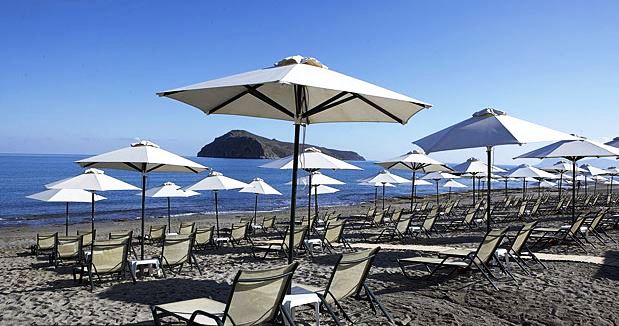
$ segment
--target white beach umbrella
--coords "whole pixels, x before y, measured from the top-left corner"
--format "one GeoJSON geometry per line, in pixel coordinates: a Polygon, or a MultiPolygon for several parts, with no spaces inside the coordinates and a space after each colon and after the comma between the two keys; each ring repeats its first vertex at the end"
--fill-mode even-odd
{"type": "Polygon", "coordinates": [[[217,232],[218,237],[219,235],[218,204],[218,191],[238,189],[248,187],[249,185],[243,182],[224,176],[221,172],[211,171],[207,177],[190,186],[186,187],[185,190],[202,191],[200,190],[212,191],[214,195],[215,205],[216,220],[217,232]]]}
{"type": "MultiPolygon", "coordinates": [[[[562,160],[555,163],[549,167],[542,167],[542,169],[548,171],[555,172],[559,174],[558,196],[561,197],[563,178],[569,177],[568,172],[571,172],[574,167],[571,163],[562,160]]],[[[582,172],[583,170],[576,166],[576,172],[582,172]]]]}
{"type": "Polygon", "coordinates": [[[311,196],[313,195],[315,199],[314,201],[316,216],[318,216],[319,207],[318,202],[318,195],[326,194],[330,194],[334,193],[339,192],[339,189],[338,189],[324,185],[316,185],[318,186],[313,186],[309,192],[310,197],[311,196]]]}
{"type": "Polygon", "coordinates": [[[579,167],[585,172],[583,174],[585,178],[585,194],[587,194],[587,178],[589,178],[594,181],[594,194],[596,193],[597,187],[597,182],[601,180],[595,177],[597,176],[609,174],[609,171],[596,167],[590,164],[584,164],[579,167]]]}
{"type": "Polygon", "coordinates": [[[461,177],[447,172],[442,172],[438,171],[436,172],[432,172],[427,174],[420,179],[425,180],[431,180],[435,181],[436,185],[436,193],[437,207],[438,207],[440,203],[439,196],[439,181],[442,180],[456,179],[461,177]]]}
{"type": "Polygon", "coordinates": [[[550,173],[530,165],[526,164],[522,164],[508,173],[507,176],[514,178],[521,178],[523,181],[523,200],[526,195],[526,186],[527,178],[534,178],[531,180],[537,181],[537,179],[556,179],[556,176],[550,173]]]}
{"type": "MultiPolygon", "coordinates": [[[[323,169],[338,170],[363,170],[358,167],[321,152],[320,150],[314,147],[309,147],[302,152],[298,157],[298,168],[308,172],[308,177],[305,184],[312,188],[313,184],[313,173],[323,169]]],[[[264,168],[283,169],[293,169],[295,161],[293,156],[289,156],[284,158],[276,160],[260,166],[264,168]]],[[[308,216],[311,216],[311,196],[308,191],[308,216]]],[[[291,184],[296,186],[298,179],[295,179],[295,181],[291,181],[291,184]]]]}
{"type": "MultiPolygon", "coordinates": [[[[473,178],[472,187],[473,205],[475,205],[476,199],[475,182],[475,178],[479,175],[483,176],[487,176],[488,165],[473,157],[471,157],[464,162],[453,167],[452,170],[457,173],[468,174],[473,178]]],[[[492,165],[492,172],[507,172],[503,169],[492,165]]]]}
{"type": "Polygon", "coordinates": [[[373,186],[375,189],[375,196],[374,200],[375,208],[377,207],[378,191],[378,188],[383,187],[397,187],[393,184],[389,183],[382,184],[384,183],[378,182],[373,183],[369,182],[365,182],[363,181],[358,184],[368,186],[373,186]]]}
{"type": "Polygon", "coordinates": [[[411,192],[410,209],[412,212],[416,193],[416,173],[419,172],[427,173],[437,171],[442,171],[451,172],[451,169],[443,163],[429,157],[421,150],[414,150],[407,153],[381,162],[377,162],[377,164],[387,169],[393,169],[408,170],[412,171],[411,184],[411,192]]]}
{"type": "Polygon", "coordinates": [[[384,170],[373,176],[361,181],[372,184],[379,183],[383,184],[382,191],[382,207],[384,211],[385,205],[385,185],[389,183],[390,184],[394,184],[407,183],[411,182],[411,181],[391,173],[387,170],[384,170]]]}
{"type": "Polygon", "coordinates": [[[252,223],[256,222],[257,209],[258,203],[258,195],[282,195],[281,193],[267,183],[261,178],[254,178],[246,187],[242,188],[239,192],[248,193],[255,193],[255,206],[254,215],[252,223]]]}
{"type": "Polygon", "coordinates": [[[450,199],[452,188],[466,188],[467,186],[461,183],[454,180],[449,180],[447,181],[441,185],[444,188],[448,188],[448,200],[450,199]]]}
{"type": "Polygon", "coordinates": [[[619,137],[615,137],[614,139],[604,144],[611,146],[618,148],[619,148],[619,137]]]}
{"type": "Polygon", "coordinates": [[[183,172],[198,173],[207,169],[206,167],[160,148],[158,145],[149,141],[145,140],[130,144],[130,146],[84,159],[76,161],[81,167],[105,168],[127,170],[137,172],[142,175],[142,184],[141,221],[141,259],[144,259],[145,203],[147,183],[147,174],[155,172],[183,172]]]}
{"type": "MultiPolygon", "coordinates": [[[[146,190],[145,195],[146,197],[155,198],[167,198],[167,208],[168,226],[168,230],[172,229],[171,228],[171,198],[174,197],[185,198],[194,196],[199,195],[199,193],[191,190],[184,190],[179,186],[171,182],[166,182],[160,186],[156,187],[146,190]]],[[[136,195],[142,195],[140,193],[136,195]]]]}
{"type": "MultiPolygon", "coordinates": [[[[587,157],[606,157],[619,156],[619,149],[611,146],[606,145],[583,138],[578,138],[575,140],[565,140],[556,142],[524,154],[518,156],[517,158],[564,158],[572,162],[572,178],[576,180],[576,162],[581,159],[587,157]]],[[[572,185],[572,219],[575,220],[576,216],[576,186],[574,182],[572,185]]]]}
{"type": "MultiPolygon", "coordinates": [[[[126,190],[139,190],[139,188],[112,177],[105,175],[103,171],[93,168],[85,169],[84,173],[73,177],[60,180],[46,185],[47,188],[52,189],[77,189],[86,190],[91,193],[91,229],[93,236],[95,235],[94,230],[95,203],[96,199],[96,192],[103,191],[126,190]]],[[[94,244],[94,237],[92,243],[94,244]]]]}
{"type": "Polygon", "coordinates": [[[537,186],[538,190],[538,196],[541,196],[541,189],[544,188],[555,188],[558,186],[557,183],[546,180],[539,180],[534,183],[534,186],[537,186]]]}
{"type": "Polygon", "coordinates": [[[609,167],[605,170],[609,171],[609,175],[610,179],[608,185],[609,183],[609,194],[612,194],[612,189],[614,180],[614,176],[619,175],[619,168],[612,166],[613,167],[609,167]]]}
{"type": "MultiPolygon", "coordinates": [[[[90,192],[80,189],[49,189],[25,197],[27,198],[47,202],[60,202],[65,203],[65,235],[68,236],[69,214],[69,203],[89,203],[93,200],[92,195],[90,192]]],[[[106,199],[105,197],[98,195],[94,195],[94,201],[98,201],[106,199]]]]}
{"type": "MultiPolygon", "coordinates": [[[[294,226],[296,207],[296,186],[300,129],[301,125],[332,122],[391,122],[405,124],[414,114],[432,105],[418,100],[330,70],[315,59],[296,56],[283,59],[271,68],[252,71],[158,93],[158,95],[175,99],[198,108],[207,114],[226,114],[286,120],[294,122],[294,137],[291,199],[289,233],[294,235],[294,226]]],[[[290,237],[288,262],[292,262],[293,250],[293,237],[290,237]]]]}
{"type": "MultiPolygon", "coordinates": [[[[306,185],[310,185],[310,177],[312,186],[325,185],[341,185],[346,183],[323,174],[319,171],[315,171],[305,176],[301,177],[297,179],[297,184],[306,185]]],[[[290,184],[293,182],[289,182],[286,184],[290,184]]]]}
{"type": "Polygon", "coordinates": [[[573,139],[573,136],[509,116],[505,112],[494,109],[485,109],[474,113],[472,117],[414,142],[427,152],[431,152],[480,147],[486,147],[488,170],[487,174],[488,182],[488,190],[486,195],[487,225],[489,230],[491,223],[491,192],[490,179],[492,162],[492,148],[499,145],[516,144],[567,139],[573,139]]]}

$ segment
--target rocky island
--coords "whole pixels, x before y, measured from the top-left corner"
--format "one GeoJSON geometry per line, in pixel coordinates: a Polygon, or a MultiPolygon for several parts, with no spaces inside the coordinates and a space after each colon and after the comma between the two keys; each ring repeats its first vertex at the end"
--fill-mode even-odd
{"type": "MultiPolygon", "coordinates": [[[[204,146],[197,154],[198,157],[234,158],[255,159],[276,159],[292,155],[293,153],[293,144],[289,142],[284,142],[256,135],[244,130],[233,130],[217,138],[212,142],[204,146]]],[[[342,160],[356,160],[361,161],[366,160],[362,156],[352,151],[347,151],[331,149],[313,145],[306,144],[305,147],[315,147],[319,149],[324,153],[342,160]]]]}

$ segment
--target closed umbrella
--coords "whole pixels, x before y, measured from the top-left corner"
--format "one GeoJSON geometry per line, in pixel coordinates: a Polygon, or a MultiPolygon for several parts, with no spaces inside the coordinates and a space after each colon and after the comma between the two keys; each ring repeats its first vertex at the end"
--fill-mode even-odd
{"type": "Polygon", "coordinates": [[[448,188],[448,200],[450,200],[450,196],[451,194],[452,188],[466,188],[467,186],[461,183],[454,180],[449,180],[441,185],[444,188],[448,188]]]}
{"type": "Polygon", "coordinates": [[[509,116],[505,112],[491,108],[475,112],[472,117],[414,142],[428,153],[432,152],[467,148],[486,147],[487,159],[487,166],[488,190],[486,195],[487,227],[489,231],[491,223],[491,186],[492,148],[499,145],[518,144],[533,142],[549,141],[567,139],[574,139],[570,135],[535,124],[509,116]]]}
{"type": "MultiPolygon", "coordinates": [[[[324,153],[318,149],[313,147],[311,147],[304,150],[299,156],[298,160],[299,168],[307,172],[308,174],[307,178],[302,179],[311,189],[314,183],[313,177],[315,172],[323,169],[340,170],[362,170],[360,168],[331,156],[324,153]]],[[[293,156],[289,156],[284,158],[276,160],[260,166],[264,168],[285,169],[293,169],[295,160],[293,156]]],[[[308,191],[308,216],[311,216],[311,196],[308,191]]],[[[291,181],[291,184],[295,184],[300,180],[291,181]]],[[[319,177],[325,177],[322,175],[316,175],[319,177]]],[[[325,184],[333,184],[331,183],[322,183],[325,184]]]]}
{"type": "Polygon", "coordinates": [[[530,165],[526,164],[522,164],[513,170],[506,175],[513,178],[522,178],[523,182],[523,200],[526,195],[526,178],[535,178],[532,180],[539,179],[554,179],[557,177],[550,173],[530,165]]]}
{"type": "Polygon", "coordinates": [[[147,175],[154,172],[181,172],[198,173],[207,169],[206,167],[160,148],[157,144],[144,140],[139,142],[134,143],[127,147],[101,154],[77,161],[76,163],[85,168],[103,168],[127,170],[141,173],[142,179],[141,224],[141,259],[144,259],[145,208],[145,203],[147,183],[147,175]]]}
{"type": "Polygon", "coordinates": [[[383,170],[375,176],[362,180],[362,182],[366,182],[372,184],[379,183],[383,184],[382,191],[382,208],[384,211],[385,205],[385,184],[392,184],[407,183],[411,181],[391,173],[387,170],[383,170]]]}
{"type": "Polygon", "coordinates": [[[267,183],[261,178],[254,178],[251,183],[249,183],[247,187],[242,188],[239,192],[248,193],[255,193],[255,201],[254,218],[253,216],[252,225],[256,222],[257,209],[258,205],[258,195],[282,195],[281,193],[267,183]]]}
{"type": "MultiPolygon", "coordinates": [[[[86,190],[91,193],[91,230],[94,237],[94,222],[95,210],[96,192],[104,191],[125,190],[139,190],[139,188],[109,176],[105,175],[103,171],[91,168],[84,171],[84,173],[76,176],[47,184],[46,187],[50,189],[77,189],[86,190]]],[[[92,242],[94,244],[94,238],[92,242]]]]}
{"type": "MultiPolygon", "coordinates": [[[[485,176],[489,167],[484,163],[477,159],[478,158],[471,157],[464,162],[453,167],[452,170],[456,173],[467,174],[471,175],[473,181],[472,185],[473,204],[474,206],[476,201],[475,184],[475,179],[478,175],[485,176]]],[[[492,172],[498,173],[503,172],[507,172],[503,169],[495,166],[492,167],[492,172]]]]}
{"type": "MultiPolygon", "coordinates": [[[[69,203],[90,203],[93,199],[91,193],[85,190],[79,189],[50,189],[27,196],[27,198],[47,202],[60,202],[65,203],[65,235],[68,236],[69,214],[69,203]]],[[[94,195],[94,201],[98,201],[106,199],[105,197],[98,195],[94,195]]]]}
{"type": "MultiPolygon", "coordinates": [[[[196,107],[207,114],[227,114],[285,120],[294,122],[294,136],[291,201],[289,227],[289,234],[293,234],[296,208],[296,182],[297,178],[300,130],[301,125],[332,122],[388,122],[405,124],[414,114],[432,105],[418,100],[336,72],[327,68],[316,59],[296,56],[283,59],[270,68],[252,71],[158,93],[159,96],[169,97],[196,107]]],[[[288,261],[293,262],[293,237],[289,237],[288,261]]]]}
{"type": "Polygon", "coordinates": [[[411,184],[411,191],[410,210],[413,210],[416,187],[416,175],[417,171],[425,173],[440,171],[451,172],[451,169],[444,164],[428,156],[421,150],[414,150],[403,155],[376,163],[379,165],[387,169],[395,169],[408,170],[412,171],[411,184]]]}
{"type": "Polygon", "coordinates": [[[194,191],[181,189],[181,187],[177,185],[172,182],[166,182],[160,186],[156,187],[146,190],[145,195],[146,197],[155,198],[167,198],[167,209],[168,225],[168,229],[171,229],[171,203],[170,198],[175,197],[185,198],[195,196],[200,194],[194,191]]]}
{"type": "Polygon", "coordinates": [[[437,207],[438,209],[440,203],[439,196],[439,181],[442,180],[456,179],[461,177],[457,176],[447,172],[433,172],[427,174],[420,179],[425,180],[434,180],[436,183],[436,193],[437,207]]]}
{"type": "MultiPolygon", "coordinates": [[[[619,156],[619,149],[611,146],[606,145],[583,138],[578,138],[575,140],[565,140],[556,142],[519,156],[516,158],[563,158],[572,162],[572,179],[576,180],[576,162],[581,159],[587,157],[608,157],[619,156]]],[[[576,185],[575,181],[572,185],[572,220],[576,219],[576,185]]]]}
{"type": "Polygon", "coordinates": [[[219,236],[218,204],[218,191],[236,189],[248,187],[248,184],[225,176],[222,173],[214,171],[211,171],[207,177],[190,186],[185,188],[185,190],[189,190],[198,191],[203,190],[212,191],[214,195],[215,205],[216,224],[217,230],[217,235],[219,236]]]}

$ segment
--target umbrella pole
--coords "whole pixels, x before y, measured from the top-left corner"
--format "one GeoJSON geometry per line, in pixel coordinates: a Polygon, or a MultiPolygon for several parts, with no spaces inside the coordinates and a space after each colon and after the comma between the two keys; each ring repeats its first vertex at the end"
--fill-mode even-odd
{"type": "Polygon", "coordinates": [[[66,202],[66,208],[65,225],[65,236],[68,236],[68,230],[69,212],[69,202],[66,202]]]}
{"type": "Polygon", "coordinates": [[[588,195],[587,182],[587,178],[585,174],[584,179],[584,183],[585,197],[589,196],[588,195]]]}
{"type": "Polygon", "coordinates": [[[167,197],[167,202],[168,218],[168,230],[171,230],[171,217],[170,210],[171,212],[170,203],[170,197],[167,197]]]}
{"type": "MultiPolygon", "coordinates": [[[[142,173],[142,188],[141,209],[141,239],[140,243],[141,251],[141,258],[143,261],[144,257],[144,239],[145,233],[144,235],[145,225],[145,202],[146,182],[147,180],[146,173],[142,173]]],[[[145,170],[145,165],[143,169],[145,170]]]]}
{"type": "Polygon", "coordinates": [[[375,196],[374,201],[375,207],[374,207],[376,210],[377,206],[377,198],[378,188],[379,187],[375,186],[375,196]]]}
{"type": "Polygon", "coordinates": [[[439,198],[439,184],[438,186],[439,180],[435,180],[436,182],[436,198],[437,204],[437,208],[438,210],[440,205],[439,198]]]}
{"type": "Polygon", "coordinates": [[[451,192],[451,187],[449,187],[448,198],[448,200],[450,200],[451,192]]]}
{"type": "Polygon", "coordinates": [[[574,158],[572,162],[573,164],[572,177],[573,175],[572,190],[572,222],[576,221],[575,220],[575,215],[576,195],[576,158],[574,158]]]}
{"type": "Polygon", "coordinates": [[[254,216],[252,224],[256,224],[257,214],[258,199],[258,195],[256,192],[255,199],[255,203],[254,216]]]}
{"type": "Polygon", "coordinates": [[[95,229],[94,225],[95,207],[95,191],[92,191],[91,196],[91,244],[90,248],[91,252],[91,258],[93,253],[95,238],[95,229]]]}
{"type": "Polygon", "coordinates": [[[560,173],[559,187],[558,191],[559,199],[561,198],[562,186],[562,181],[563,173],[560,173]]]}
{"type": "Polygon", "coordinates": [[[305,170],[308,171],[310,173],[309,176],[309,185],[308,190],[309,188],[308,197],[308,222],[311,215],[311,206],[312,198],[311,194],[312,186],[312,171],[305,170]]]}
{"type": "Polygon", "coordinates": [[[416,172],[414,169],[413,172],[411,183],[412,181],[411,192],[410,209],[411,213],[413,211],[415,195],[415,176],[416,172]]]}
{"type": "Polygon", "coordinates": [[[385,183],[383,183],[382,186],[382,208],[384,212],[385,206],[385,183]]]}
{"type": "Polygon", "coordinates": [[[475,206],[476,202],[476,200],[475,185],[476,181],[475,174],[473,174],[472,181],[472,190],[473,202],[473,206],[475,206]]]}
{"type": "Polygon", "coordinates": [[[595,195],[597,191],[597,180],[594,180],[594,187],[593,194],[595,197],[595,195]]]}
{"type": "Polygon", "coordinates": [[[220,236],[219,229],[218,211],[218,191],[216,190],[214,190],[215,204],[216,222],[217,234],[218,238],[220,236]]]}
{"type": "Polygon", "coordinates": [[[491,182],[492,152],[492,146],[487,146],[487,190],[486,197],[487,205],[486,203],[487,209],[487,230],[490,231],[491,225],[491,182]]]}
{"type": "MultiPolygon", "coordinates": [[[[297,181],[298,169],[299,141],[300,125],[300,121],[295,123],[294,128],[293,161],[291,195],[291,205],[290,210],[289,231],[288,258],[288,262],[290,265],[293,261],[294,243],[295,212],[296,208],[297,181]]],[[[301,105],[299,95],[299,87],[295,84],[295,95],[297,116],[300,115],[301,105]]]]}
{"type": "Polygon", "coordinates": [[[505,197],[507,200],[508,196],[508,180],[509,179],[505,178],[505,197]]]}
{"type": "Polygon", "coordinates": [[[541,197],[541,179],[538,184],[538,197],[541,197]]]}
{"type": "Polygon", "coordinates": [[[522,195],[522,199],[525,200],[526,194],[526,178],[523,178],[523,182],[522,195]]]}
{"type": "Polygon", "coordinates": [[[319,213],[318,210],[318,201],[317,190],[317,186],[314,192],[314,196],[315,212],[315,222],[318,218],[319,213]]]}

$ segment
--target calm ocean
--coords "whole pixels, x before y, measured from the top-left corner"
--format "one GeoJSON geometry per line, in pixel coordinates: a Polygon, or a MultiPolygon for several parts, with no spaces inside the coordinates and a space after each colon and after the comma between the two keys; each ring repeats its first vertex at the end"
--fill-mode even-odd
{"type": "MultiPolygon", "coordinates": [[[[47,203],[24,198],[28,195],[45,190],[44,185],[50,182],[76,175],[84,171],[74,161],[88,156],[84,155],[32,155],[0,154],[0,226],[27,224],[64,223],[64,203],[47,203]]],[[[285,184],[290,181],[291,171],[259,168],[269,160],[247,159],[224,159],[191,157],[191,159],[228,176],[248,183],[257,176],[263,179],[281,192],[283,196],[267,196],[259,198],[259,211],[281,210],[289,206],[290,185],[285,184]]],[[[359,180],[374,175],[382,169],[371,162],[363,161],[349,162],[362,168],[362,171],[323,171],[323,173],[347,183],[336,187],[342,191],[333,194],[319,195],[319,205],[324,206],[338,206],[370,201],[374,200],[374,187],[357,184],[359,180]]],[[[139,216],[140,198],[135,191],[112,191],[101,193],[108,199],[97,203],[96,214],[98,220],[123,219],[133,219],[139,216]]],[[[211,192],[203,192],[200,196],[188,198],[172,198],[172,214],[213,213],[213,197],[211,192]]],[[[219,208],[221,212],[246,212],[253,211],[254,195],[232,191],[219,191],[219,208]]],[[[167,181],[171,181],[181,186],[188,186],[207,176],[208,171],[200,174],[178,173],[154,173],[149,175],[147,188],[157,186],[167,181]]],[[[153,199],[147,197],[147,216],[152,217],[167,215],[167,201],[163,198],[153,199]]],[[[74,203],[70,205],[71,223],[89,219],[90,204],[74,203]]],[[[107,169],[105,173],[140,187],[140,175],[133,172],[107,169]]],[[[386,189],[387,197],[410,194],[409,184],[386,189]]],[[[307,205],[306,188],[300,186],[298,205],[307,205]]],[[[435,192],[435,186],[418,187],[418,195],[432,194],[435,192]]],[[[405,171],[392,171],[402,177],[410,178],[410,174],[405,171]]],[[[470,184],[470,180],[462,179],[462,183],[470,184]]]]}

